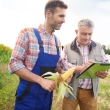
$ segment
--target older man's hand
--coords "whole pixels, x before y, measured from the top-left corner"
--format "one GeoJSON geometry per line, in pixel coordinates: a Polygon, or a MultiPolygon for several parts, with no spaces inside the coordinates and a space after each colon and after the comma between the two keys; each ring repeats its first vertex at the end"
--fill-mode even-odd
{"type": "Polygon", "coordinates": [[[107,71],[100,71],[96,73],[97,76],[103,79],[106,77],[107,77],[108,73],[107,71]]]}

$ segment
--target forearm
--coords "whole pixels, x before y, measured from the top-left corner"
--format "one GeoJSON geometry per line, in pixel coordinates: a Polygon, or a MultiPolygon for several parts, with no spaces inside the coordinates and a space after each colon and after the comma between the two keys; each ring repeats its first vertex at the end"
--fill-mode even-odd
{"type": "Polygon", "coordinates": [[[94,61],[90,60],[88,60],[85,64],[81,66],[77,66],[76,71],[75,69],[75,73],[77,73],[82,72],[90,66],[94,61]]]}
{"type": "Polygon", "coordinates": [[[33,82],[40,84],[40,83],[43,78],[33,73],[26,68],[23,68],[18,70],[14,73],[17,75],[21,78],[22,78],[28,81],[33,82]]]}
{"type": "Polygon", "coordinates": [[[84,71],[85,67],[84,69],[84,66],[77,66],[77,67],[74,72],[74,73],[78,73],[84,71]]]}
{"type": "Polygon", "coordinates": [[[37,83],[43,88],[46,90],[48,90],[50,92],[54,90],[55,86],[55,82],[54,81],[45,79],[40,76],[33,73],[27,69],[25,68],[24,68],[17,70],[15,73],[15,74],[24,79],[31,82],[37,83]]]}
{"type": "MultiPolygon", "coordinates": [[[[74,73],[78,73],[83,71],[85,69],[84,66],[77,66],[77,67],[74,72],[74,73]]],[[[63,69],[61,66],[57,66],[56,69],[57,72],[60,73],[64,73],[66,71],[64,70],[63,69]]]]}

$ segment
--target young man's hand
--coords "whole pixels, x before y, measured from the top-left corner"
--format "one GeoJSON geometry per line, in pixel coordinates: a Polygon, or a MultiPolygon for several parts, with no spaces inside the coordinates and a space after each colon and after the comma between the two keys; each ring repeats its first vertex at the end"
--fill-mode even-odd
{"type": "Polygon", "coordinates": [[[40,83],[38,84],[42,85],[40,86],[46,90],[49,90],[47,91],[52,92],[55,88],[55,82],[51,80],[48,80],[44,78],[41,78],[40,81],[40,83]]]}

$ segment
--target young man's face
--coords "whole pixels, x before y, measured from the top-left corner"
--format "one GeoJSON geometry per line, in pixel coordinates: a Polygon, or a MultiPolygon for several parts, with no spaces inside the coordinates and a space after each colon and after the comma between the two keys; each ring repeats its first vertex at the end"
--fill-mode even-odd
{"type": "Polygon", "coordinates": [[[85,46],[89,44],[90,43],[93,31],[93,28],[90,28],[86,26],[82,26],[77,30],[76,31],[77,39],[78,43],[82,46],[85,46]]]}
{"type": "Polygon", "coordinates": [[[53,30],[59,30],[64,22],[65,22],[66,13],[66,9],[57,7],[55,10],[56,11],[52,14],[51,12],[49,19],[49,22],[48,22],[50,26],[53,30]]]}

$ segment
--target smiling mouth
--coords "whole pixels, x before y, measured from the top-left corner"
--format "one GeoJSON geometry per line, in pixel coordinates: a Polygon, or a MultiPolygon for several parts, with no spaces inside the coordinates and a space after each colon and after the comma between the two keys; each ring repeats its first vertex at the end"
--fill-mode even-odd
{"type": "Polygon", "coordinates": [[[63,24],[59,24],[60,28],[62,25],[63,24]]]}

